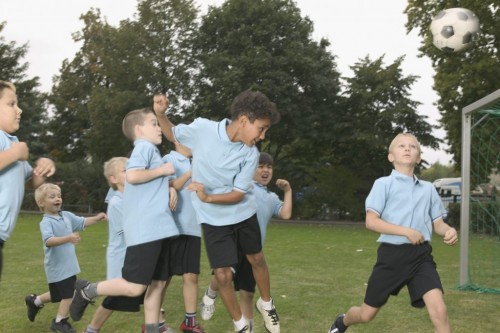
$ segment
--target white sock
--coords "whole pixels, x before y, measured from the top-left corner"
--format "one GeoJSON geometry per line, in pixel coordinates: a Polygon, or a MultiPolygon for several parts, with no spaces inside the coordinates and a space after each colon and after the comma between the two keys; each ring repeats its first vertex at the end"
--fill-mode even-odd
{"type": "Polygon", "coordinates": [[[62,319],[66,319],[70,317],[68,317],[62,316],[58,314],[56,317],[55,321],[56,323],[60,322],[62,319]]]}
{"type": "Polygon", "coordinates": [[[212,287],[208,286],[206,294],[211,298],[214,299],[217,297],[218,293],[216,290],[211,289],[211,288],[212,287]]]}
{"type": "Polygon", "coordinates": [[[272,310],[273,306],[272,298],[267,302],[262,300],[264,299],[260,298],[259,299],[260,303],[262,304],[262,308],[269,311],[270,310],[272,310]]]}
{"type": "Polygon", "coordinates": [[[241,319],[237,321],[235,321],[233,320],[234,325],[236,330],[239,331],[243,329],[248,323],[247,319],[242,315],[241,319]]]}
{"type": "Polygon", "coordinates": [[[35,300],[34,299],[34,304],[38,307],[39,307],[43,306],[43,302],[41,300],[40,296],[37,296],[35,300]]]}

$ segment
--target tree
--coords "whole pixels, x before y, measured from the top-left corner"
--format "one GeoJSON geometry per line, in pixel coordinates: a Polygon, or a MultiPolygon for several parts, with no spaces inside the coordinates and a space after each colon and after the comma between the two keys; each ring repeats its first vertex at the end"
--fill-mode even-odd
{"type": "Polygon", "coordinates": [[[420,48],[421,54],[430,57],[436,73],[434,77],[434,88],[440,96],[437,105],[442,116],[441,122],[447,133],[447,137],[456,165],[460,167],[461,157],[461,112],[464,107],[489,94],[500,88],[500,60],[498,56],[500,48],[500,21],[498,17],[500,6],[497,0],[437,1],[414,0],[409,3],[405,11],[408,18],[406,26],[408,32],[416,28],[423,40],[420,48]],[[428,28],[433,17],[441,10],[450,7],[465,7],[473,11],[479,17],[481,33],[472,48],[462,53],[444,53],[432,45],[432,37],[428,28]]]}
{"type": "Polygon", "coordinates": [[[460,177],[460,173],[455,170],[454,166],[450,165],[443,165],[438,162],[427,169],[422,171],[419,178],[432,182],[437,179],[444,178],[449,178],[460,177]]]}
{"type": "Polygon", "coordinates": [[[45,129],[44,124],[46,117],[46,109],[45,96],[37,89],[40,86],[38,77],[28,78],[26,72],[29,64],[22,61],[28,50],[28,44],[18,46],[13,42],[7,42],[1,34],[7,22],[0,22],[0,79],[11,82],[15,84],[20,108],[23,110],[22,116],[22,120],[20,128],[15,134],[20,140],[27,142],[30,150],[30,160],[33,161],[39,157],[47,154],[43,140],[40,139],[45,129]]]}

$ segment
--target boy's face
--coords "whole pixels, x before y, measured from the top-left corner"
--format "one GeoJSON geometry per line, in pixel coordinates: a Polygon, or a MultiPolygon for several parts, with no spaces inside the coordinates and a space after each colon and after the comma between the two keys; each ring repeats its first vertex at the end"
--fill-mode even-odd
{"type": "Polygon", "coordinates": [[[123,187],[125,183],[126,173],[126,165],[126,161],[121,161],[117,163],[115,167],[116,167],[114,174],[110,178],[111,182],[116,184],[118,188],[123,187]]]}
{"type": "Polygon", "coordinates": [[[10,89],[6,88],[1,92],[0,105],[0,129],[7,133],[11,134],[15,132],[19,129],[22,110],[18,107],[17,102],[17,97],[15,93],[10,89]]]}
{"type": "Polygon", "coordinates": [[[246,145],[251,147],[255,145],[259,141],[264,139],[267,131],[271,125],[271,119],[257,119],[252,123],[247,117],[243,116],[239,120],[242,122],[243,130],[241,134],[241,141],[246,145]]]}
{"type": "Polygon", "coordinates": [[[42,209],[43,209],[44,213],[54,215],[58,214],[61,209],[62,204],[62,200],[61,193],[59,190],[55,189],[48,189],[45,195],[38,204],[42,209]]]}
{"type": "Polygon", "coordinates": [[[256,171],[254,175],[254,180],[261,184],[261,185],[266,186],[269,184],[272,178],[273,174],[273,167],[271,164],[263,163],[259,163],[258,167],[257,165],[256,171]]]}
{"type": "Polygon", "coordinates": [[[408,136],[401,136],[396,139],[394,146],[388,155],[389,161],[395,165],[410,166],[414,166],[418,164],[421,159],[420,155],[420,151],[418,143],[414,137],[408,136]]]}
{"type": "Polygon", "coordinates": [[[156,145],[160,144],[162,140],[162,133],[156,117],[153,113],[148,113],[144,119],[143,125],[136,125],[135,132],[136,130],[136,139],[144,139],[156,145]]]}

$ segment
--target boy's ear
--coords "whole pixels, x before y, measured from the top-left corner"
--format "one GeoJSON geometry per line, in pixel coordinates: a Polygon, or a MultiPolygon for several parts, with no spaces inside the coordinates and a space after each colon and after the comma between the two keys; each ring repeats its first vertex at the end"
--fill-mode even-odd
{"type": "Polygon", "coordinates": [[[392,153],[390,153],[389,152],[388,157],[389,162],[393,163],[394,161],[394,157],[392,153]]]}

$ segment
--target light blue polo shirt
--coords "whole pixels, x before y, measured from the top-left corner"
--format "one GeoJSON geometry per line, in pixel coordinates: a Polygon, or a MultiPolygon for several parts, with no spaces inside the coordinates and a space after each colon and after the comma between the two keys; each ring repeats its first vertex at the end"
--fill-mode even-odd
{"type": "MultiPolygon", "coordinates": [[[[16,161],[0,171],[0,239],[6,241],[10,236],[15,226],[24,196],[25,184],[32,176],[32,168],[27,161],[16,161]]],[[[0,151],[4,151],[10,148],[13,142],[19,142],[17,137],[0,130],[0,151]]]]}
{"type": "MultiPolygon", "coordinates": [[[[178,201],[176,210],[172,212],[172,214],[179,230],[180,234],[201,237],[201,227],[197,222],[196,215],[191,200],[191,192],[185,188],[191,183],[191,179],[189,179],[178,192],[178,201]]],[[[174,150],[163,157],[164,162],[169,162],[173,164],[175,169],[175,177],[177,178],[190,170],[191,170],[191,163],[190,159],[174,150]]]]}
{"type": "Polygon", "coordinates": [[[108,202],[107,212],[108,220],[108,244],[106,252],[107,270],[107,280],[122,277],[121,273],[125,258],[126,246],[123,225],[123,193],[119,191],[113,191],[113,195],[108,202]]]}
{"type": "MultiPolygon", "coordinates": [[[[253,188],[253,178],[259,159],[259,153],[256,147],[250,147],[240,142],[231,142],[227,134],[226,127],[231,121],[227,119],[217,122],[202,118],[198,118],[189,125],[182,124],[174,127],[173,132],[175,139],[191,149],[193,154],[192,169],[192,180],[203,184],[207,194],[219,194],[228,193],[235,190],[247,193],[253,188]]],[[[191,195],[194,208],[197,215],[198,223],[204,223],[216,226],[224,226],[239,223],[253,216],[256,212],[255,200],[246,194],[240,202],[233,204],[215,204],[201,202],[194,191],[191,195]]]]}
{"type": "Polygon", "coordinates": [[[44,214],[42,221],[40,223],[40,227],[44,248],[44,263],[45,271],[48,283],[53,283],[58,282],[80,273],[80,269],[75,250],[75,245],[70,242],[56,246],[48,247],[46,245],[47,240],[52,237],[62,237],[67,236],[74,232],[83,231],[84,227],[85,218],[66,211],[61,211],[58,216],[44,214]]]}
{"type": "Polygon", "coordinates": [[[281,201],[276,193],[269,191],[267,187],[255,181],[254,183],[254,187],[252,191],[254,193],[257,206],[257,217],[259,224],[261,232],[262,246],[264,244],[266,237],[267,231],[267,227],[272,217],[278,217],[281,209],[283,206],[283,202],[281,201]]]}
{"type": "MultiPolygon", "coordinates": [[[[145,243],[170,237],[177,236],[179,233],[169,208],[169,176],[155,178],[148,182],[137,184],[131,184],[125,182],[123,217],[125,239],[127,246],[131,246],[145,243]]],[[[157,147],[147,140],[139,139],[134,142],[134,148],[132,153],[126,164],[126,170],[137,169],[151,169],[160,167],[163,163],[160,153],[157,147]]]]}
{"type": "MultiPolygon", "coordinates": [[[[417,176],[411,177],[393,170],[390,176],[382,177],[376,180],[365,202],[365,208],[376,213],[385,221],[397,225],[414,229],[422,233],[425,241],[430,241],[433,229],[432,223],[442,217],[445,213],[444,207],[434,186],[429,182],[417,179],[417,176]]],[[[411,243],[406,237],[394,235],[381,234],[377,241],[386,243],[397,244],[411,243]]]]}

